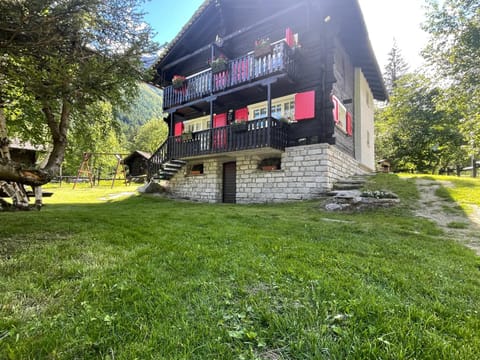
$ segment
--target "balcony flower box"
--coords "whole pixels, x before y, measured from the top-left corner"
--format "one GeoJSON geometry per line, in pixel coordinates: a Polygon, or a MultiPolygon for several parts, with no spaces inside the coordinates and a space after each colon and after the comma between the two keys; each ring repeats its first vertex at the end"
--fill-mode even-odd
{"type": "Polygon", "coordinates": [[[179,90],[186,89],[187,82],[186,77],[179,75],[175,75],[172,80],[172,85],[175,90],[179,90]]]}
{"type": "Polygon", "coordinates": [[[272,171],[280,169],[281,158],[266,158],[261,161],[259,165],[259,168],[264,171],[272,171]]]}
{"type": "Polygon", "coordinates": [[[264,167],[263,165],[261,169],[264,171],[271,171],[278,170],[278,166],[274,165],[265,165],[264,167]]]}
{"type": "Polygon", "coordinates": [[[228,59],[222,56],[220,56],[212,61],[210,64],[211,68],[213,74],[215,74],[226,71],[228,68],[228,59]]]}
{"type": "Polygon", "coordinates": [[[182,141],[189,141],[193,139],[193,133],[191,132],[186,132],[182,133],[181,137],[182,141]]]}
{"type": "Polygon", "coordinates": [[[267,55],[272,53],[272,47],[268,38],[264,38],[266,39],[255,40],[254,57],[257,57],[255,58],[262,57],[267,56],[267,55]]]}
{"type": "Polygon", "coordinates": [[[232,131],[235,133],[246,132],[248,129],[248,125],[247,121],[234,121],[236,122],[232,123],[232,131]]]}

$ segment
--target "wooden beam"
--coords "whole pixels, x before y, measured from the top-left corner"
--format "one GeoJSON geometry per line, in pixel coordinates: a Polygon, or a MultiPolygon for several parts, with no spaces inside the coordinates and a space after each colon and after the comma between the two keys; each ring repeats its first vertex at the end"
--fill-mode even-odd
{"type": "MultiPolygon", "coordinates": [[[[265,18],[258,22],[244,28],[243,28],[223,37],[223,40],[226,41],[232,39],[266,23],[272,22],[277,18],[287,13],[307,4],[305,0],[299,2],[292,6],[278,12],[270,16],[265,18]]],[[[184,56],[170,63],[162,68],[163,71],[167,70],[172,67],[178,65],[178,64],[206,51],[213,45],[209,44],[197,50],[190,54],[184,56]]]]}

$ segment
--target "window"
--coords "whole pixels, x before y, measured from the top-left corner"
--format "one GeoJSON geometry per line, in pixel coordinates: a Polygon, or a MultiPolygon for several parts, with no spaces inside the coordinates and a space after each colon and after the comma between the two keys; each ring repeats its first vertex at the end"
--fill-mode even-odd
{"type": "Polygon", "coordinates": [[[205,130],[209,128],[209,116],[205,116],[205,117],[198,118],[186,121],[185,122],[185,127],[186,131],[191,132],[196,132],[205,130]]]}
{"type": "Polygon", "coordinates": [[[283,104],[284,106],[283,116],[287,119],[291,121],[295,120],[294,119],[295,109],[295,103],[294,101],[290,101],[283,104]]]}
{"type": "Polygon", "coordinates": [[[191,174],[189,175],[200,175],[204,173],[204,165],[203,163],[201,164],[196,164],[192,165],[192,166],[189,173],[191,174]]]}
{"type": "MultiPolygon", "coordinates": [[[[290,95],[278,98],[272,100],[271,114],[272,118],[278,119],[285,118],[294,121],[295,111],[295,103],[294,99],[295,95],[290,95]]],[[[250,120],[260,119],[267,117],[267,103],[265,100],[264,102],[253,104],[248,107],[249,108],[250,120]]]]}
{"type": "Polygon", "coordinates": [[[271,112],[271,116],[276,119],[280,119],[281,118],[283,114],[282,109],[282,104],[272,104],[271,112]]]}
{"type": "Polygon", "coordinates": [[[254,110],[253,115],[253,119],[257,119],[266,117],[267,115],[267,111],[266,107],[265,107],[258,109],[254,110]]]}

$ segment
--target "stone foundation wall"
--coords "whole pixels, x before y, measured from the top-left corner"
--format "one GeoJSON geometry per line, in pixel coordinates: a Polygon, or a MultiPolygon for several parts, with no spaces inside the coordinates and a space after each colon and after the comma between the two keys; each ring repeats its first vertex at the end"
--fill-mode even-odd
{"type": "Polygon", "coordinates": [[[200,175],[188,175],[187,168],[185,167],[176,174],[170,181],[169,187],[173,196],[180,198],[189,199],[204,202],[217,203],[222,201],[222,164],[218,160],[210,159],[202,162],[204,165],[204,174],[200,175]]]}
{"type": "MultiPolygon", "coordinates": [[[[236,158],[237,166],[237,179],[236,183],[237,191],[236,199],[237,203],[283,202],[293,200],[304,200],[316,198],[322,193],[330,190],[335,182],[355,174],[365,173],[357,161],[333,146],[326,144],[314,144],[287,148],[281,157],[281,170],[264,171],[257,168],[261,157],[249,155],[241,155],[236,158]]],[[[204,161],[204,175],[188,175],[186,169],[178,173],[170,182],[170,187],[174,196],[205,202],[222,202],[222,161],[209,159],[204,161]]]]}
{"type": "Polygon", "coordinates": [[[333,185],[337,180],[348,177],[354,174],[363,173],[356,161],[333,146],[326,144],[316,144],[287,148],[282,157],[281,170],[269,171],[258,170],[258,160],[247,157],[237,157],[237,203],[282,202],[292,200],[304,200],[316,198],[322,193],[331,189],[333,185]]]}

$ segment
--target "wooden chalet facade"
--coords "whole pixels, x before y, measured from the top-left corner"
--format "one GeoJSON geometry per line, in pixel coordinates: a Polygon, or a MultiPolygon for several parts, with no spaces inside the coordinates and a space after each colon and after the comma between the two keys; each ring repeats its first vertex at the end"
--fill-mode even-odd
{"type": "Polygon", "coordinates": [[[163,88],[163,104],[171,136],[149,159],[149,177],[169,179],[171,191],[180,197],[212,202],[258,202],[309,199],[330,188],[335,180],[360,172],[373,170],[375,166],[374,154],[373,99],[386,100],[386,93],[380,71],[373,53],[359,5],[357,0],[310,0],[263,2],[255,0],[206,0],[167,48],[156,64],[155,84],[163,88]],[[275,163],[275,170],[263,170],[262,163],[275,163]]]}

